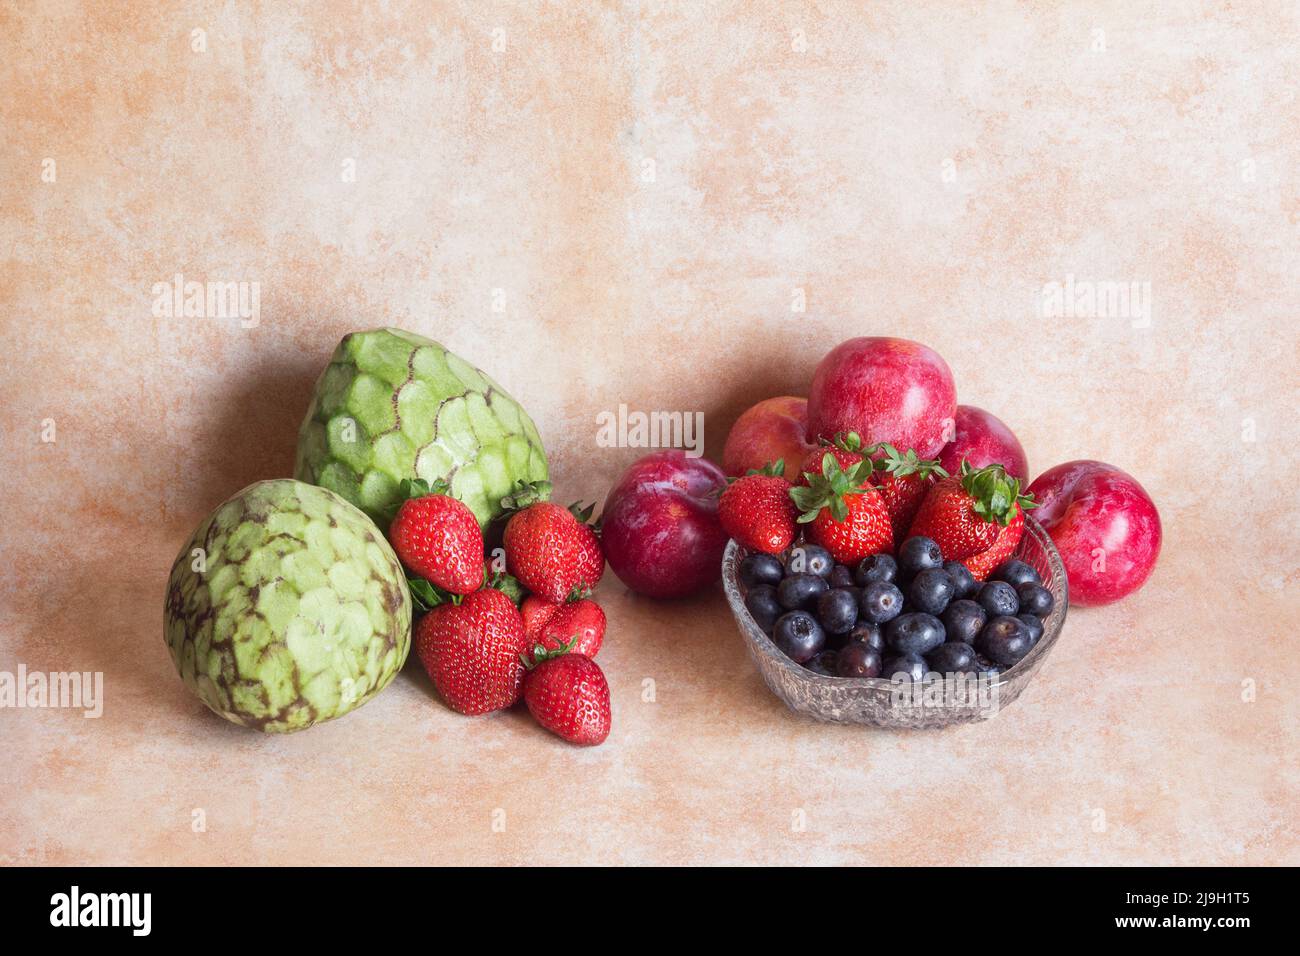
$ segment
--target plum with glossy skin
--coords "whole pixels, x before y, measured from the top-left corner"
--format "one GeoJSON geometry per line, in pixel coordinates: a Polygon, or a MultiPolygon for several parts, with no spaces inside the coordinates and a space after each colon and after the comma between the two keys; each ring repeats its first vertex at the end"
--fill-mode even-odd
{"type": "Polygon", "coordinates": [[[1138,590],[1145,584],[1157,562],[1162,542],[1161,521],[1154,502],[1136,479],[1114,466],[1093,460],[1077,460],[1058,465],[1037,477],[1029,487],[1039,505],[1032,514],[1053,539],[1067,572],[1070,604],[1094,606],[1112,603],[1138,590]]]}
{"type": "Polygon", "coordinates": [[[972,467],[977,469],[993,463],[1002,464],[1008,474],[1027,482],[1029,473],[1026,455],[1019,441],[1007,425],[991,413],[973,406],[958,405],[954,416],[955,438],[943,447],[938,456],[941,464],[950,474],[958,474],[963,457],[969,461],[972,467]]]}
{"type": "Polygon", "coordinates": [[[857,432],[865,446],[886,440],[900,449],[914,449],[920,458],[934,458],[953,433],[957,406],[955,386],[949,365],[934,350],[910,340],[884,337],[863,337],[846,340],[826,355],[816,369],[808,400],[808,437],[832,439],[839,433],[857,432]]]}
{"type": "Polygon", "coordinates": [[[702,590],[720,578],[722,558],[728,539],[717,518],[718,493],[725,485],[725,475],[717,466],[702,458],[691,458],[680,450],[664,450],[644,456],[628,468],[607,496],[601,519],[601,542],[608,564],[621,581],[634,592],[657,598],[677,598],[702,590]]]}
{"type": "Polygon", "coordinates": [[[781,459],[784,463],[784,476],[792,481],[800,464],[815,445],[807,441],[807,399],[783,395],[760,402],[743,412],[729,432],[723,451],[723,469],[730,476],[744,475],[749,469],[762,469],[766,464],[781,459]]]}

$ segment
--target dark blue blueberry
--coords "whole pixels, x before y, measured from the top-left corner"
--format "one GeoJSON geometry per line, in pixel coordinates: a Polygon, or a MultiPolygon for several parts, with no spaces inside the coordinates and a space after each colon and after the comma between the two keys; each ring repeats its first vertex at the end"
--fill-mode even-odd
{"type": "Polygon", "coordinates": [[[989,580],[1003,581],[1015,587],[1025,583],[1041,584],[1041,577],[1035,569],[1023,561],[1014,558],[1001,563],[989,576],[989,580]]]}
{"type": "Polygon", "coordinates": [[[857,567],[854,573],[854,582],[862,588],[871,583],[879,581],[889,583],[897,578],[898,566],[893,556],[886,554],[876,554],[864,558],[857,567]]]}
{"type": "Polygon", "coordinates": [[[975,651],[968,643],[950,641],[940,645],[925,657],[930,669],[941,674],[956,673],[972,673],[976,670],[975,651]]]}
{"type": "Polygon", "coordinates": [[[1019,601],[1015,590],[1010,584],[1000,581],[989,581],[984,584],[978,593],[977,601],[990,618],[1001,616],[1015,616],[1019,611],[1019,601]]]}
{"type": "Polygon", "coordinates": [[[941,614],[954,596],[955,588],[952,580],[944,569],[928,569],[918,573],[914,578],[907,593],[909,601],[908,605],[909,609],[935,615],[941,614]]]}
{"type": "Polygon", "coordinates": [[[851,642],[839,653],[837,661],[837,672],[839,677],[854,678],[872,678],[880,675],[883,659],[878,651],[862,643],[851,642]]]}
{"type": "Polygon", "coordinates": [[[836,564],[829,575],[828,582],[831,588],[839,588],[852,587],[855,583],[852,570],[848,566],[840,564],[836,564]]]}
{"type": "Polygon", "coordinates": [[[885,648],[885,643],[881,625],[861,621],[847,634],[847,642],[852,643],[862,643],[875,650],[883,652],[885,648]]]}
{"type": "Polygon", "coordinates": [[[824,650],[815,655],[804,664],[805,668],[822,676],[832,677],[837,676],[837,652],[833,650],[824,650]]]}
{"type": "Polygon", "coordinates": [[[770,634],[777,618],[784,614],[786,609],[782,607],[777,598],[776,589],[770,585],[760,584],[750,588],[745,596],[745,605],[760,628],[770,634]]]}
{"type": "Polygon", "coordinates": [[[995,677],[1001,674],[1003,670],[1002,667],[981,654],[977,651],[975,657],[976,666],[975,673],[980,674],[985,674],[991,677],[995,677]]]}
{"type": "Polygon", "coordinates": [[[1044,632],[1044,625],[1042,620],[1033,614],[1023,613],[1017,616],[1030,629],[1031,647],[1038,642],[1044,632]]]}
{"type": "Polygon", "coordinates": [[[792,573],[807,573],[816,575],[826,578],[831,574],[835,563],[829,551],[821,546],[809,544],[803,544],[795,547],[791,553],[788,570],[792,573]]]}
{"type": "Polygon", "coordinates": [[[886,643],[890,650],[898,654],[924,655],[945,642],[945,630],[941,621],[936,617],[927,613],[911,612],[902,615],[889,622],[884,629],[886,643]]]}
{"type": "Polygon", "coordinates": [[[948,641],[960,642],[972,644],[989,617],[982,607],[974,601],[967,599],[960,599],[950,603],[941,616],[945,629],[948,641]]]}
{"type": "Polygon", "coordinates": [[[774,627],[773,641],[780,650],[797,663],[803,663],[809,660],[823,649],[825,642],[824,631],[814,617],[806,611],[792,611],[778,619],[774,627]]]}
{"type": "Polygon", "coordinates": [[[922,681],[927,671],[927,667],[925,662],[921,657],[912,655],[897,655],[885,659],[882,664],[880,676],[888,680],[909,680],[917,682],[922,681]]]}
{"type": "Polygon", "coordinates": [[[847,634],[855,625],[858,615],[858,605],[856,593],[846,589],[831,589],[820,594],[817,599],[817,616],[824,630],[833,635],[847,634]]]}
{"type": "Polygon", "coordinates": [[[914,575],[924,570],[941,568],[943,564],[942,552],[938,544],[930,538],[918,535],[906,539],[899,548],[897,561],[899,570],[906,575],[914,575]]]}
{"type": "Polygon", "coordinates": [[[971,598],[976,594],[981,586],[979,582],[965,565],[957,561],[945,561],[942,568],[948,573],[954,584],[955,589],[954,598],[959,599],[971,598]]]}
{"type": "Polygon", "coordinates": [[[739,567],[739,576],[742,583],[748,588],[760,584],[777,585],[783,579],[785,571],[783,564],[779,559],[772,555],[761,553],[753,553],[741,560],[739,567]]]}
{"type": "Polygon", "coordinates": [[[882,582],[872,582],[863,588],[860,599],[860,609],[861,617],[868,622],[880,624],[887,622],[898,616],[902,611],[904,600],[902,591],[892,583],[882,582]]]}
{"type": "Polygon", "coordinates": [[[818,596],[828,590],[828,585],[825,579],[816,574],[806,573],[794,573],[784,578],[777,587],[777,597],[781,605],[788,610],[810,609],[814,607],[818,596]]]}
{"type": "Polygon", "coordinates": [[[1023,613],[1031,614],[1040,618],[1046,618],[1051,612],[1054,605],[1054,599],[1052,593],[1046,588],[1036,583],[1025,583],[1018,586],[1016,590],[1019,601],[1019,610],[1023,613]]]}
{"type": "Polygon", "coordinates": [[[1033,645],[1030,631],[1027,625],[1017,617],[1007,616],[999,616],[991,619],[984,627],[977,639],[975,647],[981,654],[996,663],[1005,667],[1013,666],[1027,654],[1033,645]]]}

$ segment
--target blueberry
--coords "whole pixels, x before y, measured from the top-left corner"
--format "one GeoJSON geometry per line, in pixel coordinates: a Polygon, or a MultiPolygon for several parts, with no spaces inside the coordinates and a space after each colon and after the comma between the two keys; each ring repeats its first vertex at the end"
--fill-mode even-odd
{"type": "Polygon", "coordinates": [[[1025,583],[1041,584],[1041,577],[1035,569],[1023,561],[1016,559],[1009,559],[998,566],[989,577],[990,580],[1002,581],[1011,584],[1014,588],[1025,583]]]}
{"type": "Polygon", "coordinates": [[[989,581],[982,586],[977,596],[977,601],[986,612],[990,618],[1001,616],[1015,616],[1019,610],[1019,601],[1015,590],[1010,584],[1000,581],[989,581]]]}
{"type": "Polygon", "coordinates": [[[938,544],[930,538],[918,535],[906,539],[898,550],[898,568],[902,573],[914,575],[924,570],[941,568],[943,563],[942,553],[938,544]]]}
{"type": "Polygon", "coordinates": [[[974,601],[967,599],[960,599],[950,603],[941,616],[948,641],[972,644],[980,631],[988,620],[988,616],[982,607],[974,601]]]}
{"type": "Polygon", "coordinates": [[[855,583],[852,571],[847,565],[837,564],[833,568],[828,579],[831,588],[839,588],[852,587],[855,583]]]}
{"type": "Polygon", "coordinates": [[[854,583],[863,588],[873,582],[880,581],[888,583],[897,579],[898,566],[893,556],[886,554],[876,554],[864,558],[858,565],[854,573],[854,583]]]}
{"type": "Polygon", "coordinates": [[[856,594],[846,589],[832,589],[822,592],[817,599],[817,616],[823,628],[827,633],[836,635],[847,634],[853,627],[857,620],[858,612],[856,594]]]}
{"type": "Polygon", "coordinates": [[[814,606],[818,596],[829,589],[825,579],[815,574],[807,573],[794,573],[784,578],[777,587],[777,597],[782,607],[788,610],[808,609],[814,606]]]}
{"type": "Polygon", "coordinates": [[[1017,616],[1030,630],[1031,644],[1031,648],[1041,638],[1044,632],[1044,625],[1041,619],[1031,614],[1023,613],[1017,616]]]}
{"type": "Polygon", "coordinates": [[[773,639],[779,649],[797,663],[805,663],[824,648],[825,641],[824,631],[813,616],[805,611],[793,611],[780,617],[775,624],[773,639]]]}
{"type": "Polygon", "coordinates": [[[830,677],[837,676],[837,652],[833,650],[823,650],[804,663],[804,667],[817,674],[830,677]]]}
{"type": "Polygon", "coordinates": [[[848,644],[839,654],[837,664],[838,676],[849,678],[870,678],[879,676],[883,659],[878,651],[862,643],[855,643],[848,644]]]}
{"type": "Polygon", "coordinates": [[[750,588],[745,597],[745,605],[760,628],[770,634],[777,618],[784,614],[785,610],[778,601],[776,589],[770,585],[760,584],[750,588]]]}
{"type": "Polygon", "coordinates": [[[1041,619],[1047,617],[1052,611],[1054,604],[1053,594],[1046,588],[1036,583],[1022,583],[1016,589],[1019,601],[1019,610],[1024,613],[1035,615],[1041,619]]]}
{"type": "Polygon", "coordinates": [[[1009,667],[1021,660],[1028,652],[1034,643],[1028,626],[1018,618],[1010,616],[999,616],[991,619],[985,626],[978,637],[975,646],[978,651],[995,663],[1009,667]]]}
{"type": "Polygon", "coordinates": [[[924,655],[945,642],[945,630],[939,619],[927,613],[912,612],[900,616],[889,622],[884,629],[886,643],[890,650],[898,654],[911,655],[924,655]]]}
{"type": "Polygon", "coordinates": [[[955,590],[953,598],[962,599],[973,597],[978,591],[981,585],[965,565],[957,561],[945,561],[942,568],[948,573],[954,584],[955,590]]]}
{"type": "Polygon", "coordinates": [[[876,651],[883,652],[885,648],[885,643],[882,629],[880,625],[866,622],[859,622],[847,635],[847,643],[862,643],[876,651]]]}
{"type": "Polygon", "coordinates": [[[824,548],[816,545],[804,544],[794,548],[790,556],[788,571],[792,573],[807,573],[817,575],[825,578],[829,576],[835,564],[830,552],[824,548]]]}
{"type": "Polygon", "coordinates": [[[917,682],[922,681],[928,669],[923,659],[914,655],[896,655],[883,660],[880,676],[890,680],[899,679],[917,682]]]}
{"type": "Polygon", "coordinates": [[[969,644],[960,642],[948,642],[938,646],[925,657],[930,669],[942,674],[953,673],[973,673],[976,669],[975,652],[969,644]]]}
{"type": "Polygon", "coordinates": [[[753,553],[741,560],[739,567],[739,574],[741,582],[748,588],[760,584],[769,584],[774,586],[780,583],[784,575],[784,568],[780,560],[772,555],[761,553],[753,553]]]}
{"type": "Polygon", "coordinates": [[[988,675],[990,677],[995,677],[1002,673],[1003,668],[977,651],[975,655],[975,673],[988,675]]]}
{"type": "Polygon", "coordinates": [[[928,569],[918,573],[913,580],[908,591],[909,609],[923,612],[933,615],[938,615],[942,613],[954,596],[955,588],[951,577],[943,569],[928,569]]]}
{"type": "Polygon", "coordinates": [[[863,589],[860,599],[860,610],[862,618],[868,622],[879,624],[887,622],[898,616],[902,611],[904,601],[903,594],[895,584],[884,582],[872,582],[863,589]]]}

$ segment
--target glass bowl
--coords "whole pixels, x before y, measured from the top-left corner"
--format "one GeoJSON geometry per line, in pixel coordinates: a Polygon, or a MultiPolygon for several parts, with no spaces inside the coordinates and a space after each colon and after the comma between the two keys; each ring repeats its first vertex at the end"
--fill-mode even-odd
{"type": "Polygon", "coordinates": [[[945,678],[933,674],[915,684],[878,678],[843,678],[818,675],[788,658],[759,627],[745,607],[738,572],[739,561],[748,553],[732,540],[725,551],[722,570],[725,592],[745,643],[766,684],[791,710],[825,722],[868,725],[885,728],[934,728],[983,720],[995,715],[1000,708],[1016,700],[1046,658],[1060,635],[1069,608],[1066,575],[1058,551],[1041,525],[1027,515],[1023,536],[1014,556],[1036,569],[1054,598],[1054,609],[1044,623],[1044,633],[1025,658],[997,676],[951,675],[945,678]]]}

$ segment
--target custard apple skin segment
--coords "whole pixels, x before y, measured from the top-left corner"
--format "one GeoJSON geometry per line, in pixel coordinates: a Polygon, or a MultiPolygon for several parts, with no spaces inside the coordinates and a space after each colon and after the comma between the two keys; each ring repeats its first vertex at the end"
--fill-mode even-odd
{"type": "Polygon", "coordinates": [[[298,438],[295,478],[328,488],[359,507],[382,527],[400,498],[399,485],[403,479],[446,480],[451,494],[472,509],[482,527],[502,511],[500,502],[519,481],[538,482],[548,479],[548,464],[537,428],[523,408],[489,377],[430,339],[399,329],[378,329],[345,335],[318,381],[298,438]]]}
{"type": "Polygon", "coordinates": [[[203,521],[177,557],[169,577],[164,616],[165,637],[172,660],[185,684],[215,713],[234,723],[268,733],[294,732],[343,715],[367,702],[392,681],[409,652],[412,606],[403,571],[389,543],[365,514],[329,490],[287,478],[254,483],[220,505],[203,521]]]}

